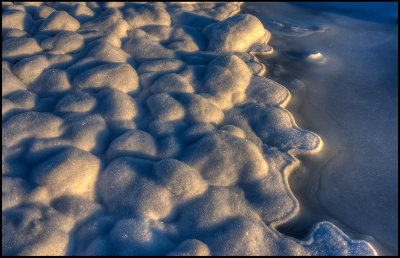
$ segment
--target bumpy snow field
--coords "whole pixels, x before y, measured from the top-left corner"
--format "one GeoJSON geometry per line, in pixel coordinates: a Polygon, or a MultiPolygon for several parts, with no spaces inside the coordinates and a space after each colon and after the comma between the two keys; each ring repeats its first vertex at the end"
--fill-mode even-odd
{"type": "Polygon", "coordinates": [[[285,87],[263,76],[266,68],[254,55],[268,55],[274,51],[267,43],[271,34],[254,15],[240,13],[240,3],[40,3],[13,3],[2,2],[2,255],[375,255],[376,251],[369,242],[350,238],[331,222],[323,221],[317,224],[306,238],[301,240],[280,233],[276,228],[299,214],[299,204],[288,184],[288,175],[300,162],[294,155],[319,152],[323,144],[320,136],[297,127],[292,114],[284,108],[290,99],[290,93],[285,87]]]}

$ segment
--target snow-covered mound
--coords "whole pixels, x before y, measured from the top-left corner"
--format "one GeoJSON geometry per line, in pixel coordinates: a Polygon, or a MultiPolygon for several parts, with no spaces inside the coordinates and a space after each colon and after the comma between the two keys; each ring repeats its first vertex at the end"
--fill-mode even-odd
{"type": "Polygon", "coordinates": [[[368,242],[351,239],[330,222],[318,223],[306,239],[300,240],[281,234],[276,227],[294,217],[299,212],[299,205],[288,185],[288,173],[299,163],[294,154],[318,152],[322,146],[321,137],[297,126],[291,114],[284,108],[291,96],[285,87],[263,76],[266,67],[252,55],[272,53],[272,48],[267,43],[271,34],[254,15],[240,14],[240,3],[77,3],[13,3],[2,2],[2,255],[343,255],[372,255],[377,253],[368,242]]]}

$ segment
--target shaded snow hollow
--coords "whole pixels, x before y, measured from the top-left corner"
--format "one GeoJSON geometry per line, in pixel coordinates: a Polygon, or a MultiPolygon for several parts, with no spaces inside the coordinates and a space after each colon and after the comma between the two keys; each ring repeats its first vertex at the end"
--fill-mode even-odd
{"type": "Polygon", "coordinates": [[[290,113],[284,108],[290,98],[290,93],[285,87],[263,76],[266,67],[252,55],[272,53],[272,48],[267,43],[271,34],[254,15],[240,14],[240,3],[27,3],[15,4],[2,2],[2,255],[375,255],[375,250],[368,242],[349,238],[331,222],[319,222],[305,239],[299,240],[277,232],[276,227],[296,216],[299,210],[298,202],[288,186],[288,174],[299,163],[294,154],[318,152],[322,146],[320,136],[298,127],[290,113]]]}

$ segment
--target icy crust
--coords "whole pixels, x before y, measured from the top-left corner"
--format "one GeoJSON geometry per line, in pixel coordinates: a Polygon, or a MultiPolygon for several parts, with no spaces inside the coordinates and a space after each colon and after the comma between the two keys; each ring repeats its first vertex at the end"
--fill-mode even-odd
{"type": "Polygon", "coordinates": [[[270,34],[255,16],[240,13],[240,3],[139,3],[53,2],[18,3],[2,2],[2,220],[2,255],[375,255],[375,250],[366,242],[351,239],[329,222],[319,222],[305,240],[299,240],[283,235],[275,227],[294,217],[299,210],[298,203],[288,186],[287,177],[298,161],[293,154],[319,151],[322,140],[315,134],[298,127],[290,113],[284,108],[290,98],[290,93],[285,87],[263,76],[266,68],[252,54],[267,54],[273,50],[267,44],[270,34]]]}

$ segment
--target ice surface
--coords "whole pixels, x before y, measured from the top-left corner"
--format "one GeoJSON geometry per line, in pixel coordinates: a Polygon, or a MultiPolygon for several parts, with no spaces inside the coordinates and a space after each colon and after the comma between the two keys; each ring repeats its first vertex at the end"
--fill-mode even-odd
{"type": "Polygon", "coordinates": [[[326,62],[326,58],[319,52],[318,53],[312,54],[310,54],[307,58],[308,61],[316,63],[321,63],[321,64],[326,62]]]}
{"type": "Polygon", "coordinates": [[[282,84],[290,90],[291,100],[286,107],[293,115],[300,127],[316,132],[324,140],[324,146],[319,154],[312,157],[302,156],[300,165],[290,176],[289,180],[291,188],[299,200],[302,209],[298,217],[291,222],[279,228],[281,232],[297,237],[305,237],[317,221],[326,220],[335,221],[335,225],[348,234],[357,234],[370,241],[381,255],[396,255],[398,251],[398,110],[398,75],[397,71],[398,61],[397,3],[297,3],[293,4],[281,3],[245,3],[242,8],[259,18],[271,32],[272,36],[270,43],[274,48],[274,53],[267,58],[260,58],[267,67],[267,77],[282,84]],[[315,62],[307,57],[322,54],[324,62],[315,62]]]}
{"type": "Polygon", "coordinates": [[[289,186],[288,175],[300,163],[295,155],[318,152],[322,146],[322,139],[315,133],[299,128],[290,112],[285,109],[291,94],[284,86],[263,76],[267,68],[253,54],[272,54],[272,49],[268,44],[271,34],[256,16],[240,13],[241,3],[154,3],[49,2],[45,3],[3,3],[2,106],[2,201],[2,255],[375,255],[376,251],[367,241],[352,239],[329,221],[318,222],[305,239],[297,239],[278,232],[277,227],[299,214],[299,204],[289,186]]]}

